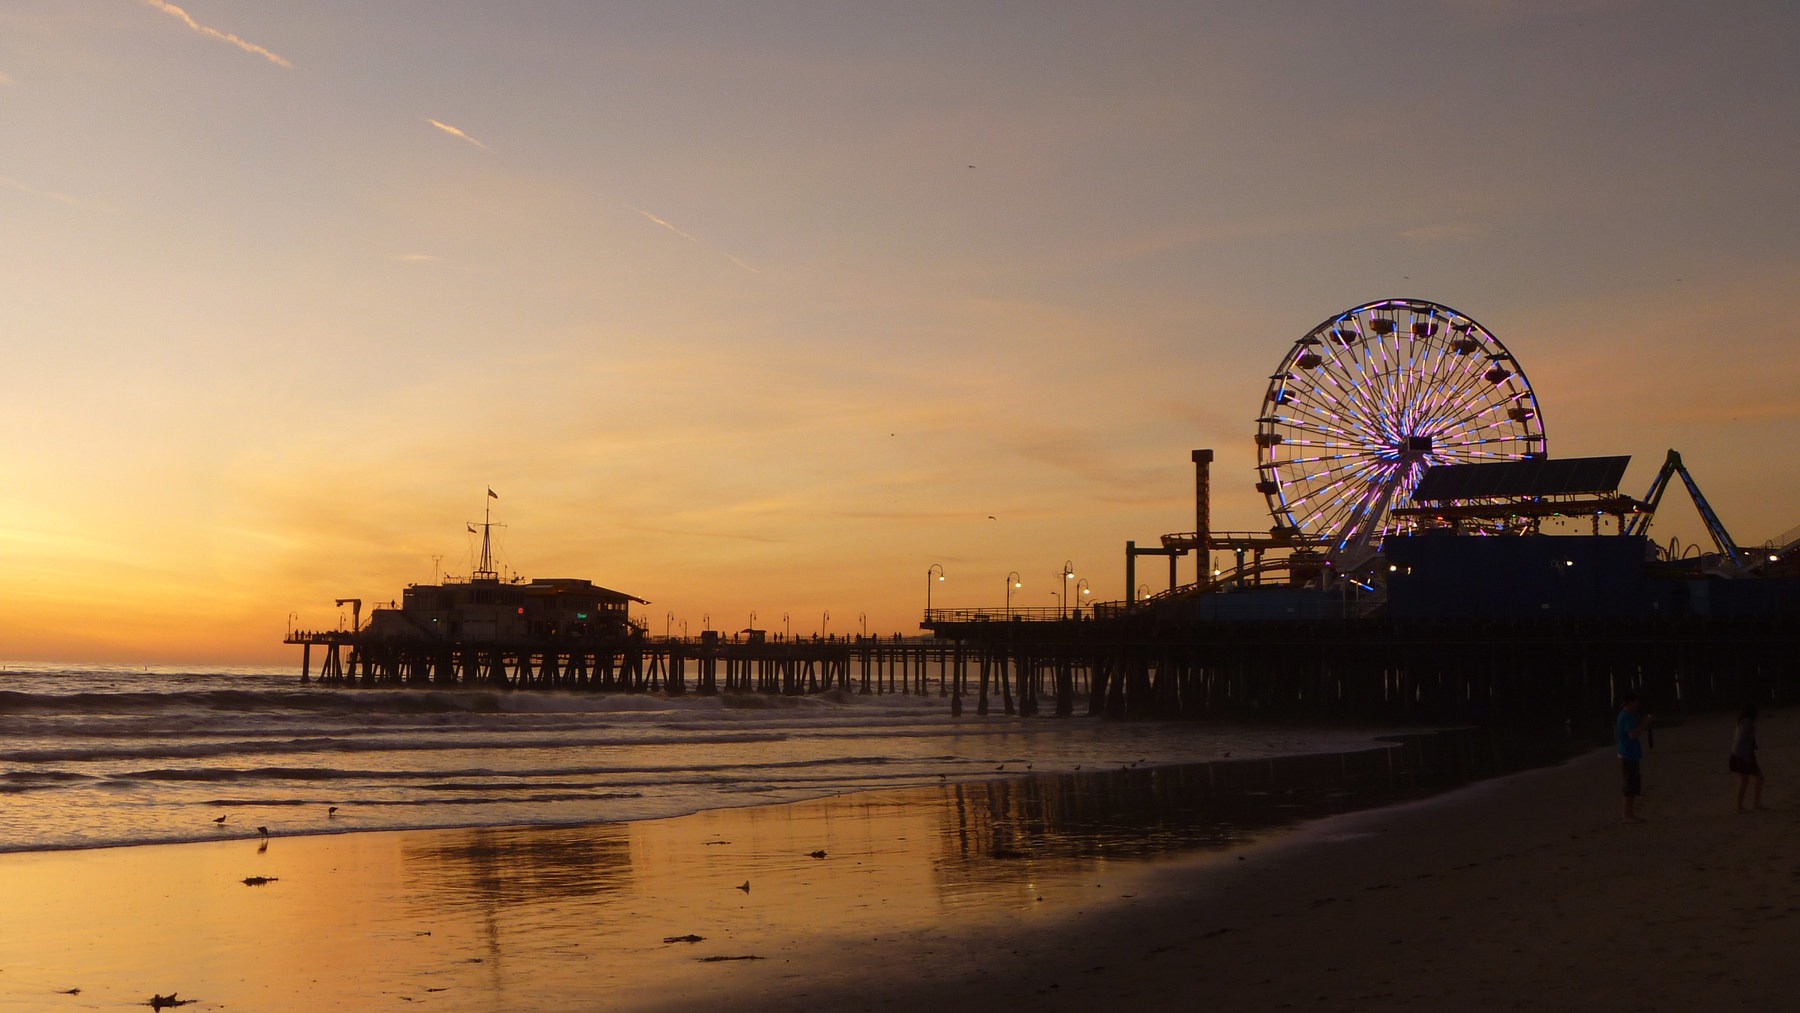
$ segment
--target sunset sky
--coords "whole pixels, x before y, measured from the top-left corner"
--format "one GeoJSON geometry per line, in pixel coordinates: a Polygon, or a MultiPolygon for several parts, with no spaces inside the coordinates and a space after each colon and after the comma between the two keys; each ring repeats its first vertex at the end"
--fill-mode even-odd
{"type": "MultiPolygon", "coordinates": [[[[1334,313],[1385,296],[1428,298],[1472,315],[1512,349],[1537,390],[1552,456],[1631,454],[1624,491],[1641,496],[1668,448],[1677,448],[1734,535],[1752,545],[1800,524],[1799,329],[1800,9],[1788,3],[1595,2],[737,3],[418,0],[10,0],[0,7],[0,426],[0,659],[288,663],[285,626],[335,626],[334,597],[386,600],[440,572],[465,575],[490,485],[505,566],[526,576],[583,577],[649,599],[647,625],[791,628],[915,632],[931,563],[945,567],[935,606],[999,606],[1008,570],[1024,576],[1014,602],[1049,606],[1066,559],[1102,599],[1124,598],[1123,544],[1193,527],[1191,448],[1215,448],[1214,526],[1267,528],[1251,439],[1267,379],[1295,339],[1334,313]]],[[[1691,507],[1670,499],[1653,534],[1704,539],[1691,507]]]]}

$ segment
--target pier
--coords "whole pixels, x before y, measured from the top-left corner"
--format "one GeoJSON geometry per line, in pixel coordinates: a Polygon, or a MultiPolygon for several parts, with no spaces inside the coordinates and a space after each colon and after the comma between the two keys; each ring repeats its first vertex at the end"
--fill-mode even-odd
{"type": "Polygon", "coordinates": [[[965,695],[973,691],[983,714],[988,685],[1011,714],[1014,692],[991,660],[980,667],[968,647],[953,642],[864,637],[785,641],[633,637],[613,644],[446,643],[430,644],[380,642],[345,630],[291,632],[284,642],[303,647],[301,681],[346,688],[411,687],[566,690],[679,694],[746,693],[799,695],[837,690],[862,694],[965,695]],[[982,674],[972,689],[967,675],[978,668],[982,674]]]}
{"type": "Polygon", "coordinates": [[[1605,713],[1627,688],[1670,711],[1737,705],[1748,699],[1780,704],[1800,701],[1800,628],[1782,619],[1424,621],[1331,617],[1282,622],[1226,621],[1160,624],[1155,610],[1107,611],[1079,619],[1014,618],[968,610],[940,610],[923,617],[936,639],[851,638],[764,642],[642,637],[603,647],[472,644],[413,645],[364,642],[348,631],[294,632],[287,642],[303,646],[302,680],[344,688],[469,688],[589,692],[799,695],[832,692],[946,697],[952,713],[1140,718],[1201,718],[1235,716],[1350,717],[1389,720],[1574,720],[1605,713]]]}

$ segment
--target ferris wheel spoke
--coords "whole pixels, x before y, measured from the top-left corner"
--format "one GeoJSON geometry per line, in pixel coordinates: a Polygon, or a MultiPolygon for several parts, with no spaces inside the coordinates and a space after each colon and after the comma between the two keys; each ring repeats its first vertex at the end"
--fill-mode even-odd
{"type": "Polygon", "coordinates": [[[1313,478],[1324,484],[1316,485],[1300,495],[1291,498],[1288,502],[1292,504],[1306,502],[1329,490],[1334,489],[1351,480],[1362,481],[1379,476],[1382,462],[1371,456],[1356,460],[1344,462],[1316,472],[1313,478]]]}
{"type": "MultiPolygon", "coordinates": [[[[1432,432],[1461,432],[1474,421],[1499,409],[1508,402],[1504,400],[1493,400],[1491,390],[1485,390],[1478,384],[1470,386],[1455,399],[1446,403],[1441,410],[1428,423],[1432,432]]],[[[1485,379],[1478,378],[1479,383],[1487,383],[1485,379]]]]}
{"type": "Polygon", "coordinates": [[[1342,426],[1320,420],[1285,417],[1272,424],[1299,432],[1316,433],[1327,436],[1341,438],[1358,446],[1359,434],[1342,426]]]}
{"type": "MultiPolygon", "coordinates": [[[[1505,406],[1514,402],[1510,399],[1482,406],[1478,411],[1470,409],[1475,406],[1465,406],[1462,415],[1446,422],[1442,428],[1459,432],[1476,432],[1485,426],[1475,425],[1484,417],[1503,410],[1505,406]]],[[[1503,416],[1485,425],[1493,426],[1517,424],[1507,417],[1503,416]]]]}
{"type": "MultiPolygon", "coordinates": [[[[1326,360],[1334,367],[1324,373],[1343,396],[1343,403],[1356,406],[1365,419],[1377,417],[1383,412],[1378,396],[1372,396],[1376,389],[1373,385],[1356,383],[1350,369],[1345,363],[1344,356],[1353,345],[1340,345],[1330,333],[1343,328],[1322,328],[1328,337],[1318,339],[1327,352],[1326,360]]],[[[1357,373],[1366,376],[1366,371],[1358,364],[1357,373]]]]}
{"type": "Polygon", "coordinates": [[[1308,393],[1315,399],[1330,405],[1338,410],[1351,425],[1359,425],[1367,428],[1372,414],[1372,406],[1352,388],[1343,387],[1335,373],[1322,370],[1319,375],[1307,377],[1308,393]]]}
{"type": "Polygon", "coordinates": [[[1266,416],[1271,420],[1270,424],[1307,431],[1335,433],[1341,435],[1351,435],[1350,431],[1342,425],[1342,420],[1308,406],[1294,403],[1279,406],[1284,410],[1284,414],[1266,416]]]}

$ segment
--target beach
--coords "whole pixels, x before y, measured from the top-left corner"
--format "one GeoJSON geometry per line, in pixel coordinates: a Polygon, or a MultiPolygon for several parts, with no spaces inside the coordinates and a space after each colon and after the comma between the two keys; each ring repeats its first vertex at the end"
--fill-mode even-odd
{"type": "Polygon", "coordinates": [[[1765,766],[1777,772],[1761,813],[1735,815],[1724,765],[1730,723],[1711,717],[1661,729],[1646,765],[1645,824],[1619,823],[1616,762],[1608,750],[1382,808],[1317,815],[1369,801],[1329,790],[1333,779],[1395,784],[1396,797],[1422,794],[1419,784],[1381,772],[1382,751],[1203,768],[1118,771],[855,793],[805,802],[713,810],[676,818],[576,827],[490,827],[337,834],[0,855],[0,1009],[107,1009],[173,993],[202,1009],[988,1009],[1026,1002],[1039,1009],[1284,1008],[1691,1008],[1780,1004],[1800,983],[1786,955],[1800,901],[1794,858],[1793,734],[1778,715],[1764,720],[1765,766]],[[1225,808],[1201,833],[1157,812],[1195,799],[1225,808]],[[1295,818],[1256,816],[1289,805],[1295,818]]]}

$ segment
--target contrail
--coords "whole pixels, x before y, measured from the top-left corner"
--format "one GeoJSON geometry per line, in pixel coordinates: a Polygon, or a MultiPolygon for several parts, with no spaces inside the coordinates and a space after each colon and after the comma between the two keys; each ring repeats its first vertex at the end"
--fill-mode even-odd
{"type": "Polygon", "coordinates": [[[731,254],[713,247],[667,221],[647,211],[629,204],[623,204],[627,208],[642,216],[651,222],[664,228],[731,261],[735,265],[753,274],[761,274],[758,270],[731,254]]]}
{"type": "Polygon", "coordinates": [[[488,146],[456,127],[428,117],[425,121],[436,128],[450,135],[466,141],[485,151],[493,151],[488,146]]]}
{"type": "Polygon", "coordinates": [[[286,69],[292,69],[293,64],[285,58],[264,47],[248,41],[233,34],[227,33],[199,23],[180,7],[162,0],[141,0],[145,4],[179,19],[192,30],[204,36],[226,42],[250,53],[261,56],[286,69]]]}
{"type": "Polygon", "coordinates": [[[0,177],[0,186],[16,190],[21,192],[54,200],[74,207],[85,207],[84,202],[77,198],[63,193],[41,189],[7,177],[0,177]]]}

